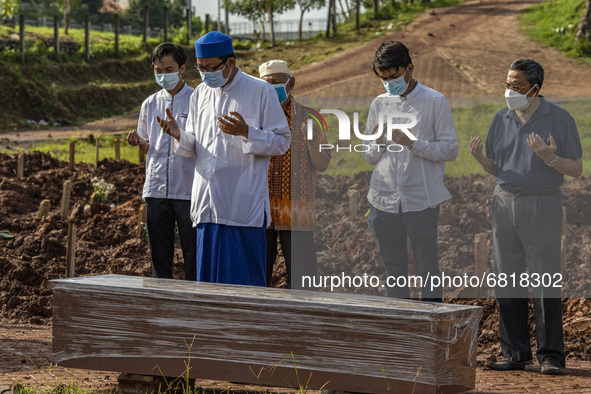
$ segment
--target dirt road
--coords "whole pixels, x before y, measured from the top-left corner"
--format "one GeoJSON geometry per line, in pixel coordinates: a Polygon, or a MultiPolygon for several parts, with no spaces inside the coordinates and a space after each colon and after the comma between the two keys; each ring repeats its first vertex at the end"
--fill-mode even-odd
{"type": "Polygon", "coordinates": [[[545,80],[542,92],[546,97],[591,97],[591,67],[583,62],[568,57],[559,51],[536,42],[520,32],[522,28],[517,17],[520,11],[542,1],[490,0],[477,0],[423,13],[403,31],[394,31],[358,47],[350,49],[294,72],[297,79],[296,93],[301,96],[318,97],[373,97],[386,91],[371,70],[371,63],[376,50],[383,41],[399,40],[409,47],[415,68],[415,77],[424,84],[437,90],[449,97],[502,97],[503,91],[499,84],[505,81],[507,70],[512,61],[521,57],[531,57],[539,61],[545,69],[545,80]]]}

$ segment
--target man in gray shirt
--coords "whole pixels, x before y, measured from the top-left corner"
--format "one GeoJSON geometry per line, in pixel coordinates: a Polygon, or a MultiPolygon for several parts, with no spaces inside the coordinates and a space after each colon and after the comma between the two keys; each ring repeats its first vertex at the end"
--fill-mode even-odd
{"type": "Polygon", "coordinates": [[[493,268],[498,281],[502,274],[507,275],[506,287],[498,282],[495,291],[498,305],[501,348],[504,358],[499,361],[486,363],[489,368],[500,370],[523,370],[532,360],[528,322],[528,284],[532,283],[538,348],[536,356],[541,366],[541,372],[547,374],[561,374],[565,366],[560,287],[554,286],[560,277],[561,261],[562,186],[565,175],[576,177],[582,174],[582,149],[575,121],[566,110],[545,100],[539,93],[544,79],[544,70],[536,60],[522,57],[511,64],[505,85],[507,106],[495,115],[486,140],[486,157],[482,151],[482,143],[478,137],[471,137],[470,151],[486,172],[495,176],[497,184],[492,198],[493,268]]]}

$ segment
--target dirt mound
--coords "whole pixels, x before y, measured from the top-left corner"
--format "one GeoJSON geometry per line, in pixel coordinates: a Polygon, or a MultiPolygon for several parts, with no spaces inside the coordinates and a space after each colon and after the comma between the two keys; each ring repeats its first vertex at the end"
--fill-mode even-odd
{"type": "MultiPolygon", "coordinates": [[[[72,181],[71,211],[69,220],[77,226],[76,276],[105,274],[109,273],[151,276],[148,242],[137,237],[137,213],[142,201],[140,196],[144,178],[144,165],[134,165],[124,161],[103,160],[98,167],[80,163],[73,169],[47,155],[36,152],[25,156],[25,180],[16,180],[16,158],[0,154],[0,229],[13,232],[15,239],[0,239],[0,318],[11,323],[48,324],[51,317],[51,291],[47,289],[48,280],[65,277],[67,223],[62,222],[59,211],[64,180],[72,181]],[[104,179],[115,186],[106,204],[94,207],[90,217],[84,216],[84,205],[88,203],[93,190],[91,179],[96,176],[104,179]],[[50,214],[42,219],[37,218],[39,203],[44,199],[50,199],[52,207],[50,214]]],[[[386,274],[382,266],[376,242],[370,233],[365,215],[369,208],[366,197],[371,173],[365,172],[349,177],[319,175],[317,196],[318,228],[315,236],[321,275],[339,275],[344,272],[350,275],[375,275],[384,280],[386,274]],[[357,190],[359,195],[356,217],[351,219],[348,193],[351,188],[357,190]]],[[[439,251],[442,270],[451,275],[472,274],[474,262],[474,235],[490,230],[490,200],[494,184],[490,177],[471,176],[458,179],[446,179],[446,185],[454,198],[441,206],[439,233],[439,251]]],[[[591,260],[591,198],[591,180],[579,179],[565,184],[565,204],[568,215],[566,251],[570,281],[566,284],[575,290],[588,282],[590,270],[586,263],[591,260]]],[[[591,357],[591,320],[589,316],[591,301],[584,299],[565,299],[563,310],[568,358],[584,359],[591,357]]],[[[479,350],[481,354],[498,355],[498,319],[494,299],[450,298],[466,297],[465,288],[445,292],[447,301],[484,306],[484,316],[480,327],[479,350]]],[[[383,287],[337,290],[385,296],[383,287]]],[[[285,287],[285,267],[281,265],[274,274],[274,286],[285,287]]],[[[177,253],[175,278],[182,278],[181,254],[177,253]]],[[[415,273],[411,258],[410,273],[415,273]]]]}

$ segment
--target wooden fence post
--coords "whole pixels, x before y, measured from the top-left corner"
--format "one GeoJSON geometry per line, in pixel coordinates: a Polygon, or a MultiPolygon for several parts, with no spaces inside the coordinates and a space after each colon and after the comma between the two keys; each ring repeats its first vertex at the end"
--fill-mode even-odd
{"type": "Polygon", "coordinates": [[[358,199],[359,195],[358,190],[352,188],[348,190],[349,204],[350,217],[352,220],[356,219],[357,215],[358,207],[358,199]]]}
{"type": "Polygon", "coordinates": [[[19,31],[20,35],[19,42],[20,40],[21,61],[23,63],[25,63],[25,17],[22,13],[19,17],[19,31]]]}
{"type": "Polygon", "coordinates": [[[150,7],[146,6],[144,8],[144,13],[143,32],[143,43],[146,43],[149,32],[149,8],[150,7]]]}
{"type": "Polygon", "coordinates": [[[75,267],[75,259],[76,237],[76,225],[73,223],[69,223],[68,227],[67,244],[67,257],[66,264],[67,262],[66,273],[66,277],[70,278],[74,277],[75,267]]]}
{"type": "Polygon", "coordinates": [[[41,202],[40,205],[38,213],[38,218],[40,219],[48,215],[51,207],[51,203],[50,200],[46,199],[41,202]]]}
{"type": "Polygon", "coordinates": [[[69,167],[73,169],[75,166],[75,146],[76,142],[75,141],[71,141],[69,144],[69,167]]]}
{"type": "Polygon", "coordinates": [[[115,160],[120,160],[120,139],[118,138],[116,138],[114,142],[114,146],[115,160]]]}
{"type": "MultiPolygon", "coordinates": [[[[482,278],[482,276],[488,269],[487,244],[487,240],[488,236],[487,233],[480,233],[475,235],[474,249],[475,263],[475,268],[474,273],[478,278],[482,278]]],[[[485,287],[486,281],[481,288],[474,288],[472,292],[476,297],[485,297],[487,292],[485,287]]]]}
{"type": "Polygon", "coordinates": [[[96,138],[95,141],[95,167],[97,167],[98,169],[99,163],[99,154],[100,138],[96,138]]]}
{"type": "Polygon", "coordinates": [[[59,18],[57,14],[54,14],[54,45],[56,60],[59,60],[59,49],[60,51],[59,44],[59,18]]]}
{"type": "Polygon", "coordinates": [[[90,27],[89,12],[85,13],[85,45],[86,61],[90,60],[90,27]]]}
{"type": "Polygon", "coordinates": [[[68,219],[69,213],[69,209],[71,192],[72,188],[70,179],[64,182],[63,186],[63,190],[61,206],[61,216],[62,222],[64,222],[68,219]]]}
{"type": "Polygon", "coordinates": [[[206,33],[210,31],[210,16],[211,15],[207,14],[205,16],[205,31],[206,33]]]}
{"type": "Polygon", "coordinates": [[[191,22],[192,20],[191,11],[189,7],[186,11],[187,29],[187,39],[190,43],[191,41],[192,33],[192,29],[191,22]]]}
{"type": "Polygon", "coordinates": [[[566,207],[563,207],[562,210],[563,216],[562,221],[562,225],[561,248],[561,271],[563,275],[563,278],[566,274],[566,267],[567,263],[566,254],[566,234],[567,216],[566,207]]]}
{"type": "Polygon", "coordinates": [[[22,153],[17,156],[17,179],[23,179],[24,177],[24,153],[23,155],[22,153]]]}
{"type": "Polygon", "coordinates": [[[140,237],[141,239],[143,226],[146,221],[146,215],[145,204],[142,204],[139,209],[138,218],[138,226],[137,233],[139,239],[140,237]]]}
{"type": "Polygon", "coordinates": [[[168,42],[168,8],[169,7],[165,6],[163,8],[163,21],[164,27],[163,25],[164,35],[164,42],[168,42]]]}
{"type": "Polygon", "coordinates": [[[115,42],[114,41],[115,48],[115,54],[118,55],[119,53],[119,14],[114,14],[114,24],[115,42]]]}

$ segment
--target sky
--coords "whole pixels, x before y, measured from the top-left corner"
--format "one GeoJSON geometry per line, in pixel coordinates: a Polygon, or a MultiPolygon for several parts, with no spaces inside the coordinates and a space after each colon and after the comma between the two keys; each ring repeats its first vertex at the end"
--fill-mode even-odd
{"type": "MultiPolygon", "coordinates": [[[[217,20],[218,10],[218,0],[192,0],[192,5],[195,10],[195,14],[204,18],[206,14],[210,14],[212,18],[217,20]]],[[[298,21],[300,16],[300,10],[297,4],[294,9],[279,15],[274,15],[274,19],[276,22],[289,20],[294,21],[298,21]]],[[[313,10],[306,12],[304,19],[326,19],[327,13],[327,7],[324,7],[319,10],[313,10]]],[[[230,24],[242,22],[250,22],[246,19],[239,16],[230,14],[229,19],[230,24]]],[[[223,7],[221,10],[221,18],[224,22],[225,14],[223,7]]]]}

